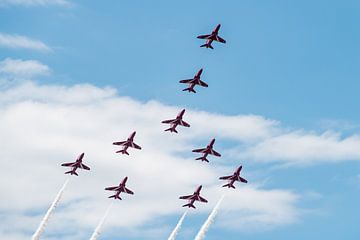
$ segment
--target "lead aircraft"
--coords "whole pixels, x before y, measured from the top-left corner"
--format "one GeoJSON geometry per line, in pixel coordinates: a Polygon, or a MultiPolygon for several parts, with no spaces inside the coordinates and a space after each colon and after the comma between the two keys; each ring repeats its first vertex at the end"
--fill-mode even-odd
{"type": "Polygon", "coordinates": [[[61,164],[61,166],[69,167],[73,168],[69,171],[65,172],[65,174],[69,174],[78,176],[77,172],[76,171],[78,168],[88,170],[90,170],[90,168],[84,164],[82,162],[84,155],[84,153],[81,153],[78,157],[75,162],[65,163],[61,164]]]}
{"type": "Polygon", "coordinates": [[[196,93],[196,91],[194,89],[195,86],[198,85],[204,87],[208,87],[208,84],[202,81],[200,78],[203,71],[203,69],[200,69],[195,76],[191,79],[187,79],[179,81],[181,83],[189,84],[189,87],[182,90],[185,91],[196,93]]]}
{"type": "Polygon", "coordinates": [[[220,177],[219,179],[222,180],[226,180],[230,181],[226,184],[221,187],[235,188],[234,184],[236,180],[237,181],[245,183],[249,182],[248,181],[240,176],[240,173],[242,169],[242,166],[241,166],[237,168],[233,174],[234,175],[220,177]]]}
{"type": "Polygon", "coordinates": [[[214,49],[211,44],[212,44],[213,41],[221,42],[222,43],[226,43],[226,41],[222,38],[219,35],[218,37],[218,32],[221,26],[221,24],[218,24],[214,30],[213,30],[211,34],[203,35],[198,36],[197,38],[202,39],[206,39],[206,43],[200,46],[200,47],[204,47],[214,49]]]}
{"type": "Polygon", "coordinates": [[[179,197],[181,199],[189,200],[189,203],[182,206],[183,207],[196,208],[194,205],[194,202],[197,201],[203,202],[207,203],[208,201],[204,198],[200,196],[200,192],[202,187],[201,184],[195,191],[192,195],[188,195],[179,197]]]}
{"type": "Polygon", "coordinates": [[[168,131],[178,133],[176,129],[177,126],[179,125],[187,127],[190,127],[190,125],[182,119],[185,112],[185,109],[183,109],[177,116],[175,119],[165,120],[161,123],[170,124],[170,128],[169,128],[163,131],[168,131]]]}
{"type": "Polygon", "coordinates": [[[128,138],[126,141],[114,142],[113,145],[118,145],[123,146],[123,149],[120,150],[115,153],[120,153],[129,155],[129,153],[127,151],[128,148],[130,147],[141,150],[141,147],[135,143],[134,142],[134,137],[136,133],[136,131],[134,131],[128,138]]]}
{"type": "Polygon", "coordinates": [[[121,196],[120,198],[120,193],[122,192],[133,195],[134,193],[133,191],[125,187],[128,177],[125,177],[120,183],[118,186],[108,187],[104,190],[115,191],[115,194],[111,196],[108,197],[111,198],[122,200],[121,196]]]}

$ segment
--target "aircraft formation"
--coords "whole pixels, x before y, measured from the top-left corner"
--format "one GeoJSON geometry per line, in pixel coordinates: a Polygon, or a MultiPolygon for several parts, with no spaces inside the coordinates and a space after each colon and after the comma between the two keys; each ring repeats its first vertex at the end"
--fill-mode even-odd
{"type": "MultiPolygon", "coordinates": [[[[201,79],[201,75],[204,69],[200,69],[194,76],[193,78],[189,79],[180,80],[179,83],[188,84],[188,87],[182,90],[194,93],[196,93],[195,86],[208,87],[208,84],[201,79]]],[[[219,23],[210,34],[196,36],[197,38],[206,40],[205,44],[199,46],[202,47],[213,49],[212,43],[214,42],[226,43],[226,41],[218,35],[221,25],[219,23]]],[[[220,153],[214,150],[215,139],[214,137],[206,147],[192,150],[192,152],[201,154],[202,155],[194,160],[201,160],[201,162],[209,162],[207,157],[210,155],[217,157],[221,157],[220,153]]],[[[190,124],[183,120],[185,112],[184,108],[174,119],[164,120],[160,123],[166,124],[170,124],[170,127],[164,130],[173,133],[178,133],[177,126],[190,127],[190,124]]],[[[130,134],[126,141],[113,142],[113,145],[120,146],[123,148],[115,152],[118,153],[129,155],[128,149],[132,148],[140,150],[143,149],[133,141],[137,132],[135,131],[130,134]]],[[[196,208],[194,204],[197,201],[205,203],[209,201],[200,195],[202,184],[196,188],[193,194],[189,195],[181,196],[178,199],[187,200],[187,204],[182,205],[181,207],[196,208]]],[[[125,177],[117,186],[107,187],[104,189],[107,191],[114,191],[114,194],[108,197],[113,199],[122,200],[119,194],[124,193],[134,195],[133,191],[126,187],[126,183],[129,177],[125,177]]],[[[232,175],[219,177],[219,179],[228,181],[226,185],[221,186],[235,189],[234,183],[238,181],[244,183],[249,182],[240,175],[243,166],[239,166],[232,175]]],[[[77,169],[91,170],[90,168],[83,163],[84,153],[82,153],[75,162],[67,163],[63,163],[62,166],[71,167],[70,171],[64,173],[78,176],[77,169]]]]}

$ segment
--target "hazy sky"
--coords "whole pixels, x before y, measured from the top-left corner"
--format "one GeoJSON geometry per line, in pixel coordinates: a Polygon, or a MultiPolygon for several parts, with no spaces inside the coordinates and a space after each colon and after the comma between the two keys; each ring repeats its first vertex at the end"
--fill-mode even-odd
{"type": "Polygon", "coordinates": [[[332,0],[304,1],[270,0],[216,1],[106,1],[37,0],[0,0],[0,164],[2,171],[0,210],[0,238],[11,240],[29,239],[66,178],[60,163],[74,160],[81,152],[85,152],[84,160],[93,169],[89,172],[79,170],[79,177],[73,177],[64,193],[64,197],[44,233],[44,239],[88,239],[110,202],[103,187],[116,185],[127,175],[129,187],[136,194],[114,204],[100,239],[166,239],[184,211],[179,195],[191,194],[198,185],[203,184],[203,196],[209,200],[208,204],[197,204],[197,209],[188,214],[178,236],[179,240],[192,239],[222,194],[227,193],[216,221],[208,233],[206,239],[328,239],[356,239],[360,234],[357,209],[360,187],[360,116],[359,112],[360,40],[360,3],[354,0],[336,1],[332,0]],[[250,184],[237,184],[237,189],[228,191],[222,189],[218,177],[232,173],[240,165],[244,165],[243,174],[250,184]],[[216,138],[215,149],[222,153],[222,158],[209,157],[209,164],[195,161],[191,149],[205,146],[212,138],[216,138]],[[125,140],[133,130],[137,131],[136,140],[143,150],[130,150],[130,156],[116,155],[111,142],[125,140]],[[162,131],[168,126],[160,124],[161,120],[172,118],[183,108],[187,109],[184,119],[192,125],[189,129],[179,127],[177,135],[162,131]],[[177,82],[192,77],[201,68],[205,69],[201,78],[210,85],[206,88],[197,87],[196,95],[181,91],[185,86],[177,82]],[[218,35],[227,40],[227,44],[213,43],[214,50],[198,47],[204,42],[195,36],[209,33],[219,23],[223,24],[218,35]]]}

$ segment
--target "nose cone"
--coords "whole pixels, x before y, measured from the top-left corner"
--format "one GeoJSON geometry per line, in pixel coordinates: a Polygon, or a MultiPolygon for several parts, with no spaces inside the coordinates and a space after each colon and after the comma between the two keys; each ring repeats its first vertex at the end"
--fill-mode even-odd
{"type": "Polygon", "coordinates": [[[78,159],[76,160],[81,161],[83,159],[84,155],[84,153],[81,153],[78,157],[78,159]]]}

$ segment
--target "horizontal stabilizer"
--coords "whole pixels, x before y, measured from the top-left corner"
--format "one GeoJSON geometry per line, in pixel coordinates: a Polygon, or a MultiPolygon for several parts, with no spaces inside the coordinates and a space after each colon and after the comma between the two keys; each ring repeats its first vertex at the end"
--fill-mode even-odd
{"type": "Polygon", "coordinates": [[[192,88],[188,87],[190,88],[186,88],[181,91],[186,91],[196,93],[196,91],[192,88]]]}
{"type": "Polygon", "coordinates": [[[120,150],[115,153],[120,153],[129,155],[129,153],[125,150],[120,150]]]}
{"type": "Polygon", "coordinates": [[[209,162],[207,158],[203,157],[198,157],[200,158],[196,158],[195,160],[199,160],[207,162],[209,162]]]}
{"type": "Polygon", "coordinates": [[[65,174],[69,174],[78,176],[79,175],[75,172],[77,171],[70,170],[72,171],[65,172],[65,174]]]}
{"type": "Polygon", "coordinates": [[[204,47],[214,49],[211,44],[206,44],[208,43],[202,45],[199,47],[204,47]]]}
{"type": "Polygon", "coordinates": [[[113,196],[109,196],[108,198],[112,198],[122,200],[121,196],[120,198],[119,195],[111,195],[113,196]]]}
{"type": "Polygon", "coordinates": [[[186,204],[181,207],[187,207],[196,209],[194,208],[196,208],[193,204],[189,203],[190,204],[186,204]]]}
{"type": "Polygon", "coordinates": [[[226,187],[235,189],[235,186],[234,185],[229,183],[230,184],[226,184],[221,187],[226,187]]]}
{"type": "Polygon", "coordinates": [[[178,133],[178,131],[174,128],[169,128],[163,131],[168,131],[178,133]]]}

